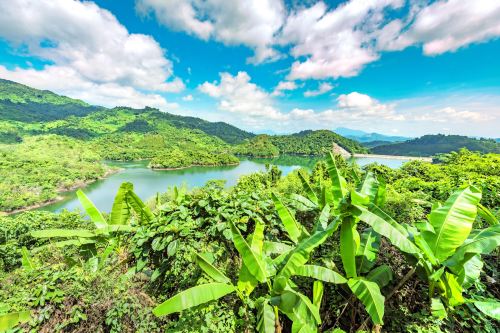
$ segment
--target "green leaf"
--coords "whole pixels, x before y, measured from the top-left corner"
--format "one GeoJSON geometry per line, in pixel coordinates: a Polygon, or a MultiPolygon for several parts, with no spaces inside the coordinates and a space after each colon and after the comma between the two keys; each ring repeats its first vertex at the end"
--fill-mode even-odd
{"type": "Polygon", "coordinates": [[[306,193],[309,200],[315,204],[317,205],[319,202],[319,200],[316,194],[311,187],[308,181],[302,173],[303,172],[298,171],[299,178],[306,193]]]}
{"type": "Polygon", "coordinates": [[[384,307],[384,303],[385,299],[382,295],[379,287],[377,283],[366,280],[362,278],[352,278],[348,280],[348,285],[351,290],[362,303],[370,316],[374,324],[378,324],[383,325],[384,307]]]}
{"type": "Polygon", "coordinates": [[[455,306],[463,304],[465,300],[462,295],[462,286],[458,282],[455,275],[447,272],[445,272],[442,281],[444,282],[446,290],[445,291],[445,295],[447,299],[450,306],[455,306]]]}
{"type": "Polygon", "coordinates": [[[432,298],[431,301],[431,312],[434,317],[436,317],[441,320],[447,317],[447,313],[443,304],[439,298],[432,298]]]}
{"type": "Polygon", "coordinates": [[[360,245],[357,250],[356,256],[357,264],[357,271],[364,274],[368,272],[372,269],[375,264],[380,245],[380,235],[374,232],[372,228],[367,228],[361,235],[361,240],[360,245]]]}
{"type": "Polygon", "coordinates": [[[82,206],[85,210],[91,219],[94,223],[97,229],[103,228],[103,227],[107,225],[107,223],[100,211],[97,208],[90,199],[86,196],[82,190],[77,190],[76,194],[82,206]]]}
{"type": "Polygon", "coordinates": [[[35,268],[34,264],[31,259],[29,252],[25,246],[24,245],[21,249],[22,257],[22,261],[21,259],[22,265],[22,266],[25,270],[30,271],[34,269],[35,268]]]}
{"type": "Polygon", "coordinates": [[[281,254],[289,251],[293,248],[291,246],[283,243],[268,241],[264,241],[263,246],[263,251],[266,255],[273,254],[281,254]]]}
{"type": "Polygon", "coordinates": [[[368,171],[366,174],[362,183],[358,190],[360,193],[369,197],[370,201],[374,203],[377,197],[379,184],[378,185],[378,181],[373,173],[374,172],[368,171]]]}
{"type": "Polygon", "coordinates": [[[490,254],[494,249],[500,245],[500,223],[479,231],[474,231],[470,236],[444,264],[450,267],[463,265],[471,256],[471,254],[490,254]]]}
{"type": "Polygon", "coordinates": [[[272,307],[267,299],[260,299],[257,303],[257,331],[260,333],[275,333],[275,314],[272,307]]]}
{"type": "Polygon", "coordinates": [[[0,332],[6,332],[6,331],[16,327],[18,324],[26,322],[30,320],[31,315],[30,311],[21,311],[19,312],[14,312],[2,314],[0,314],[0,332]]]}
{"type": "Polygon", "coordinates": [[[327,165],[327,169],[331,179],[332,183],[332,191],[334,202],[335,203],[334,207],[336,207],[338,204],[348,192],[345,179],[341,176],[336,164],[334,155],[330,152],[326,161],[327,165]]]}
{"type": "Polygon", "coordinates": [[[281,201],[279,197],[274,193],[271,193],[272,199],[274,203],[278,214],[290,238],[293,242],[297,243],[301,235],[301,231],[295,219],[288,209],[281,201]]]}
{"type": "Polygon", "coordinates": [[[330,269],[321,266],[311,265],[304,265],[299,267],[298,267],[296,271],[296,275],[308,277],[330,283],[339,284],[346,283],[347,281],[342,275],[330,269]]]}
{"type": "Polygon", "coordinates": [[[150,209],[143,202],[132,189],[128,191],[126,199],[127,200],[129,205],[133,208],[137,215],[139,215],[141,223],[149,222],[153,220],[154,216],[150,209]]]}
{"type": "Polygon", "coordinates": [[[242,257],[243,262],[250,273],[260,282],[265,282],[267,279],[267,275],[264,264],[260,256],[255,253],[250,247],[239,231],[236,227],[232,221],[228,221],[231,229],[234,245],[242,257]]]}
{"type": "Polygon", "coordinates": [[[312,316],[316,322],[315,325],[316,326],[320,324],[321,324],[321,320],[319,312],[319,308],[314,305],[307,296],[303,295],[302,293],[298,292],[291,288],[286,288],[286,292],[292,293],[297,296],[298,296],[301,302],[306,306],[307,310],[312,316]]]}
{"type": "Polygon", "coordinates": [[[474,304],[479,310],[488,316],[493,318],[497,320],[500,320],[500,303],[496,300],[490,299],[486,301],[475,301],[474,304]]]}
{"type": "Polygon", "coordinates": [[[499,221],[491,211],[480,203],[479,203],[477,207],[478,207],[478,213],[485,221],[491,225],[495,225],[499,224],[499,221]]]}
{"type": "Polygon", "coordinates": [[[340,251],[343,267],[347,277],[349,278],[357,276],[356,267],[356,259],[355,259],[357,251],[360,241],[359,235],[356,229],[356,222],[352,217],[343,221],[341,226],[340,239],[340,251]]]}
{"type": "Polygon", "coordinates": [[[31,235],[36,238],[51,238],[62,237],[66,238],[70,237],[91,238],[97,235],[91,231],[84,229],[45,229],[43,230],[31,231],[31,235]]]}
{"type": "Polygon", "coordinates": [[[127,224],[130,217],[131,211],[131,207],[127,199],[129,191],[133,191],[133,185],[127,182],[121,183],[121,185],[116,194],[112,207],[109,223],[115,225],[122,225],[127,224]]]}
{"type": "Polygon", "coordinates": [[[324,287],[322,282],[320,281],[314,281],[313,286],[313,304],[319,309],[320,309],[323,296],[324,292],[324,287]]]}
{"type": "Polygon", "coordinates": [[[314,230],[316,231],[325,230],[327,227],[330,216],[330,211],[331,209],[328,203],[323,208],[321,212],[314,230]]]}
{"type": "Polygon", "coordinates": [[[227,277],[219,270],[208,261],[203,255],[197,254],[196,255],[196,261],[197,263],[204,272],[214,280],[217,282],[228,284],[231,284],[231,280],[227,277]]]}
{"type": "Polygon", "coordinates": [[[263,250],[264,238],[264,234],[265,224],[261,222],[257,221],[255,225],[254,233],[252,234],[252,238],[250,247],[256,254],[261,255],[263,250]]]}
{"type": "Polygon", "coordinates": [[[235,291],[235,287],[224,283],[210,283],[196,286],[181,292],[154,308],[152,313],[156,316],[163,316],[177,312],[180,312],[186,309],[211,301],[216,300],[230,293],[235,291]]]}
{"type": "Polygon", "coordinates": [[[472,230],[472,226],[477,214],[477,206],[481,198],[481,192],[472,186],[456,192],[440,207],[433,209],[429,216],[429,220],[435,231],[435,233],[425,231],[421,233],[423,237],[429,245],[435,256],[441,262],[445,260],[454,253],[455,249],[461,245],[467,238],[472,230]]]}
{"type": "Polygon", "coordinates": [[[393,273],[391,269],[388,265],[384,264],[384,265],[379,266],[374,269],[370,271],[366,277],[369,281],[377,283],[377,285],[381,288],[385,287],[386,286],[392,281],[393,277],[393,273]]]}
{"type": "Polygon", "coordinates": [[[290,277],[296,274],[298,268],[305,264],[309,259],[311,252],[320,245],[337,229],[340,219],[337,219],[329,224],[327,228],[323,231],[319,231],[312,235],[302,240],[297,245],[290,253],[284,261],[284,266],[275,277],[273,285],[273,291],[278,294],[282,292],[286,286],[290,277]]]}
{"type": "Polygon", "coordinates": [[[404,227],[400,225],[375,205],[370,205],[370,210],[360,206],[355,206],[354,215],[364,222],[371,226],[375,232],[389,239],[392,244],[405,253],[415,254],[420,252],[417,246],[414,245],[409,238],[408,233],[404,227]]]}

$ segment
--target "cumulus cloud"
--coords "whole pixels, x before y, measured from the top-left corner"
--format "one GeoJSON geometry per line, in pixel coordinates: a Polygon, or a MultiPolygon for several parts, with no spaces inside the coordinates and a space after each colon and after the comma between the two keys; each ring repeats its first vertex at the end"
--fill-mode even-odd
{"type": "Polygon", "coordinates": [[[210,83],[206,82],[199,86],[200,91],[210,96],[219,100],[218,108],[223,111],[227,111],[234,114],[241,116],[244,122],[251,123],[255,123],[262,119],[267,120],[281,120],[286,116],[273,106],[271,95],[255,84],[250,82],[251,78],[246,72],[239,72],[234,76],[229,73],[221,73],[219,82],[210,83]]]}
{"type": "Polygon", "coordinates": [[[279,39],[280,43],[284,45],[292,45],[291,53],[296,58],[305,57],[304,61],[295,61],[292,65],[291,71],[288,77],[290,80],[299,79],[321,79],[328,78],[349,77],[357,75],[365,65],[380,58],[375,49],[371,46],[373,38],[371,32],[383,24],[383,13],[386,8],[399,8],[402,4],[403,0],[352,0],[329,10],[325,2],[319,2],[309,8],[300,8],[288,16],[279,39]]]}
{"type": "Polygon", "coordinates": [[[282,81],[278,83],[278,84],[275,88],[272,94],[274,96],[282,96],[284,91],[289,91],[294,90],[298,88],[297,84],[293,81],[282,81]]]}
{"type": "Polygon", "coordinates": [[[189,33],[205,40],[212,38],[227,45],[245,45],[254,49],[255,55],[249,61],[258,63],[275,58],[279,55],[272,46],[274,35],[282,25],[285,15],[285,7],[282,1],[272,0],[234,0],[230,1],[218,0],[136,0],[136,6],[139,12],[144,14],[153,13],[158,22],[171,28],[189,33]]]}
{"type": "Polygon", "coordinates": [[[334,86],[326,82],[324,82],[319,85],[318,89],[314,90],[308,90],[304,92],[304,96],[307,97],[312,97],[324,94],[330,91],[334,88],[334,86]]]}
{"type": "Polygon", "coordinates": [[[183,101],[193,101],[193,97],[190,93],[189,95],[187,95],[183,97],[182,98],[183,101]]]}
{"type": "Polygon", "coordinates": [[[487,0],[466,1],[456,0],[436,1],[428,6],[418,8],[414,19],[408,20],[409,24],[405,25],[400,19],[390,23],[384,28],[379,39],[380,47],[387,50],[401,50],[411,45],[422,44],[424,53],[428,55],[436,55],[456,50],[472,43],[484,41],[500,36],[500,2],[487,0]]]}
{"type": "Polygon", "coordinates": [[[95,3],[70,0],[13,0],[0,3],[0,36],[26,55],[37,57],[49,63],[39,70],[28,68],[2,69],[2,76],[39,88],[48,89],[74,97],[79,97],[85,94],[91,98],[87,101],[95,103],[102,101],[108,106],[111,98],[117,98],[117,104],[123,101],[131,105],[142,105],[151,101],[154,105],[169,105],[159,94],[148,94],[141,91],[178,92],[184,89],[184,83],[178,78],[173,77],[173,63],[165,57],[165,52],[152,37],[141,34],[131,34],[110,12],[99,7],[95,3]]]}

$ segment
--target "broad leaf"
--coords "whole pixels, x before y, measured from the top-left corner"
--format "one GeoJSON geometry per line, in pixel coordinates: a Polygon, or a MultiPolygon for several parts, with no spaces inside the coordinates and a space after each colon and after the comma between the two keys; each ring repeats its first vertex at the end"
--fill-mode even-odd
{"type": "Polygon", "coordinates": [[[320,309],[323,295],[324,291],[324,287],[322,282],[320,281],[314,281],[313,286],[313,304],[319,309],[320,309]]]}
{"type": "Polygon", "coordinates": [[[311,265],[304,265],[299,267],[298,267],[296,271],[296,275],[308,277],[330,283],[339,284],[346,283],[347,281],[342,275],[330,269],[321,266],[311,265]]]}
{"type": "Polygon", "coordinates": [[[226,284],[230,284],[231,282],[229,278],[227,277],[219,270],[208,261],[203,255],[197,254],[196,255],[196,261],[197,263],[204,272],[214,280],[217,282],[225,283],[226,284]]]}
{"type": "Polygon", "coordinates": [[[235,287],[224,283],[210,283],[193,287],[181,292],[159,305],[153,309],[153,314],[157,316],[163,316],[177,312],[180,312],[186,309],[211,301],[216,300],[230,293],[235,291],[235,287]]]}
{"type": "Polygon", "coordinates": [[[378,192],[378,188],[379,186],[378,181],[373,173],[373,172],[370,171],[366,173],[366,174],[361,185],[358,190],[361,194],[368,196],[370,200],[370,202],[375,202],[378,192]]]}
{"type": "Polygon", "coordinates": [[[443,280],[445,287],[445,295],[447,299],[450,306],[455,306],[463,304],[465,300],[462,295],[462,286],[459,284],[455,275],[445,271],[443,280]]]}
{"type": "Polygon", "coordinates": [[[274,193],[272,193],[272,198],[276,208],[278,214],[291,240],[297,243],[301,235],[301,230],[298,224],[293,216],[285,205],[281,201],[279,197],[274,193]]]}
{"type": "Polygon", "coordinates": [[[384,265],[379,266],[370,271],[366,277],[367,280],[377,283],[380,288],[382,288],[386,286],[392,281],[393,277],[393,273],[390,267],[389,266],[384,264],[384,265]]]}
{"type": "Polygon", "coordinates": [[[415,254],[420,252],[410,239],[408,233],[404,227],[400,225],[376,206],[371,204],[370,210],[360,206],[355,206],[354,215],[364,222],[371,226],[375,232],[389,239],[392,244],[405,253],[415,254]]]}
{"type": "Polygon", "coordinates": [[[132,189],[128,191],[126,199],[128,203],[140,217],[141,222],[149,222],[153,220],[154,216],[150,209],[143,202],[132,189]]]}
{"type": "Polygon", "coordinates": [[[364,274],[368,272],[372,269],[375,264],[380,245],[380,235],[374,232],[372,228],[367,228],[361,235],[361,240],[360,245],[357,250],[356,256],[357,266],[357,271],[364,274]]]}
{"type": "Polygon", "coordinates": [[[468,237],[472,229],[472,225],[476,217],[477,211],[477,206],[481,198],[481,192],[473,186],[456,192],[440,207],[432,210],[429,216],[429,220],[435,231],[435,233],[425,231],[421,234],[430,247],[437,259],[442,262],[454,253],[455,249],[461,245],[468,237]]]}
{"type": "Polygon", "coordinates": [[[107,225],[107,223],[100,211],[97,208],[90,199],[86,196],[82,190],[77,190],[76,194],[82,206],[85,210],[98,229],[102,228],[107,225]]]}
{"type": "Polygon", "coordinates": [[[265,266],[260,256],[255,253],[250,247],[246,241],[241,234],[238,228],[234,224],[232,221],[228,221],[231,229],[233,238],[233,242],[236,248],[240,254],[242,258],[243,262],[250,273],[260,282],[265,282],[267,278],[267,274],[265,270],[265,266]]]}
{"type": "Polygon", "coordinates": [[[338,204],[347,193],[347,188],[345,179],[341,176],[336,164],[334,155],[331,152],[326,160],[327,164],[327,169],[331,179],[332,183],[332,192],[335,205],[334,204],[335,208],[338,204]]]}
{"type": "Polygon", "coordinates": [[[35,266],[31,259],[29,252],[25,246],[24,246],[21,248],[22,258],[21,263],[22,261],[22,267],[26,270],[30,271],[34,269],[35,267],[35,266]]]}
{"type": "Polygon", "coordinates": [[[491,317],[497,320],[500,320],[500,302],[496,300],[490,299],[491,300],[483,301],[475,301],[474,304],[479,310],[490,317],[491,317]]]}
{"type": "Polygon", "coordinates": [[[272,307],[269,303],[267,299],[260,299],[257,303],[257,331],[260,333],[275,333],[275,320],[276,320],[274,311],[272,307]]]}
{"type": "Polygon", "coordinates": [[[432,298],[431,301],[431,314],[439,319],[443,319],[447,317],[447,313],[443,304],[439,298],[432,298]]]}
{"type": "Polygon", "coordinates": [[[356,229],[356,222],[352,217],[343,221],[341,226],[340,239],[340,251],[343,267],[347,277],[349,278],[357,276],[356,265],[356,256],[357,250],[359,246],[360,240],[359,235],[356,229]]]}
{"type": "Polygon", "coordinates": [[[370,316],[374,324],[378,324],[383,325],[384,307],[385,297],[381,294],[380,289],[377,283],[366,280],[362,278],[352,278],[348,280],[348,285],[351,290],[362,303],[370,316]]]}
{"type": "Polygon", "coordinates": [[[338,219],[329,224],[326,230],[317,232],[299,242],[295,248],[286,258],[284,266],[276,276],[273,285],[273,290],[275,293],[279,293],[284,290],[290,277],[296,274],[298,268],[305,264],[309,259],[311,252],[325,241],[337,228],[340,220],[338,219]]]}
{"type": "Polygon", "coordinates": [[[91,231],[84,229],[45,229],[43,230],[31,231],[31,235],[36,238],[51,238],[62,237],[66,238],[70,237],[91,238],[97,235],[91,231]]]}
{"type": "Polygon", "coordinates": [[[479,202],[478,207],[478,213],[485,221],[491,225],[495,225],[499,224],[499,221],[498,220],[492,212],[487,208],[481,204],[479,202]]]}
{"type": "Polygon", "coordinates": [[[304,189],[306,193],[309,200],[317,205],[319,202],[319,200],[316,194],[312,188],[311,187],[308,181],[302,173],[302,172],[299,171],[298,174],[304,189]]]}
{"type": "Polygon", "coordinates": [[[0,314],[0,332],[5,332],[17,326],[18,324],[23,323],[29,321],[31,315],[30,311],[22,311],[18,312],[14,312],[2,314],[0,314]]]}
{"type": "Polygon", "coordinates": [[[110,224],[117,225],[122,225],[127,224],[130,217],[131,211],[131,207],[127,199],[129,191],[133,191],[133,184],[126,182],[122,184],[117,192],[113,203],[109,221],[110,224]]]}
{"type": "Polygon", "coordinates": [[[281,254],[289,251],[293,248],[291,246],[283,243],[274,242],[270,241],[264,241],[263,246],[263,251],[266,255],[273,254],[281,254]]]}

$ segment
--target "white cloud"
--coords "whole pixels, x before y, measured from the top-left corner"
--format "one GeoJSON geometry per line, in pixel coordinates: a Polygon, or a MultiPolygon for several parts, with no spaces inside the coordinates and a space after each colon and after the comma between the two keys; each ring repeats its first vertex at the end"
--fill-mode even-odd
{"type": "Polygon", "coordinates": [[[287,19],[279,39],[281,44],[292,44],[291,54],[296,58],[306,57],[305,61],[294,61],[289,76],[289,80],[302,79],[321,79],[328,78],[349,77],[357,75],[365,65],[378,59],[379,55],[371,45],[373,38],[370,34],[383,23],[383,10],[389,7],[396,8],[402,6],[403,0],[353,0],[342,4],[331,10],[322,1],[308,8],[301,8],[290,14],[287,19]]]}
{"type": "Polygon", "coordinates": [[[136,0],[138,11],[145,14],[153,12],[158,22],[174,29],[187,32],[205,40],[212,38],[227,45],[245,45],[254,49],[255,55],[249,61],[257,63],[278,57],[278,53],[272,47],[274,35],[282,25],[285,15],[285,6],[281,0],[234,0],[230,1],[220,0],[136,0]]]}
{"type": "Polygon", "coordinates": [[[400,50],[414,44],[422,44],[425,55],[436,55],[456,50],[472,43],[484,41],[500,36],[500,2],[492,0],[477,0],[473,1],[449,0],[435,2],[425,7],[418,7],[415,19],[410,21],[409,27],[405,27],[401,20],[392,22],[385,28],[379,42],[381,48],[389,50],[400,50]]]}
{"type": "Polygon", "coordinates": [[[182,98],[183,101],[193,101],[193,97],[190,93],[189,95],[187,95],[183,97],[182,98]]]}
{"type": "Polygon", "coordinates": [[[289,91],[294,90],[298,88],[297,84],[293,81],[282,81],[278,83],[278,84],[275,88],[272,94],[272,96],[281,96],[283,95],[283,91],[289,91]]]}
{"type": "Polygon", "coordinates": [[[307,97],[312,97],[316,96],[321,95],[330,91],[334,88],[334,86],[326,82],[324,82],[319,85],[318,89],[314,90],[308,90],[304,92],[304,96],[307,97]]]}
{"type": "Polygon", "coordinates": [[[94,2],[82,2],[70,0],[14,0],[0,3],[0,36],[8,41],[21,52],[50,62],[40,70],[19,68],[9,70],[3,67],[2,76],[39,88],[52,89],[59,93],[65,93],[72,97],[89,95],[88,101],[95,103],[101,99],[109,106],[109,98],[116,97],[117,103],[126,102],[130,105],[142,105],[149,101],[157,105],[169,105],[159,94],[148,94],[140,91],[178,92],[184,89],[184,83],[178,78],[172,76],[172,62],[165,57],[164,51],[152,37],[141,34],[131,34],[110,12],[99,7],[94,2]]]}
{"type": "Polygon", "coordinates": [[[206,82],[199,86],[200,91],[210,96],[219,100],[218,108],[223,111],[227,111],[231,113],[236,114],[241,117],[243,122],[252,123],[258,123],[259,119],[270,120],[281,120],[286,116],[273,106],[272,96],[255,84],[250,82],[251,78],[246,72],[239,72],[234,76],[228,73],[220,73],[220,82],[214,82],[212,83],[206,82]]]}

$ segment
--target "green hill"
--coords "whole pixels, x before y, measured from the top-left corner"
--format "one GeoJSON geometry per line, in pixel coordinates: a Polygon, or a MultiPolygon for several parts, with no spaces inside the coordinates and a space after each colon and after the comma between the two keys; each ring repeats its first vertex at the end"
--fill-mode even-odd
{"type": "Polygon", "coordinates": [[[473,151],[477,151],[483,153],[500,153],[500,143],[495,142],[495,140],[482,138],[480,139],[471,138],[466,136],[437,134],[439,135],[427,135],[400,143],[383,145],[372,148],[371,151],[376,154],[393,155],[420,156],[430,156],[441,153],[447,153],[453,151],[457,151],[463,148],[473,151]]]}
{"type": "Polygon", "coordinates": [[[11,143],[19,141],[19,137],[13,130],[20,130],[25,134],[41,134],[38,131],[64,135],[82,139],[89,139],[95,136],[95,132],[85,126],[95,127],[86,120],[82,121],[77,119],[97,112],[102,117],[106,117],[103,112],[113,115],[127,109],[132,116],[127,118],[128,122],[122,124],[123,128],[113,128],[113,131],[134,132],[148,132],[156,130],[155,126],[145,127],[146,122],[137,123],[135,118],[147,114],[149,124],[168,124],[175,128],[199,130],[209,135],[215,136],[230,144],[239,143],[246,139],[252,138],[254,134],[242,130],[234,126],[221,122],[211,122],[195,117],[188,117],[166,113],[153,108],[135,109],[124,107],[109,109],[102,107],[92,106],[80,100],[58,95],[49,91],[36,89],[11,81],[0,79],[0,121],[18,122],[17,126],[9,130],[6,124],[0,125],[0,143],[11,143]],[[37,128],[36,123],[70,119],[68,122],[55,123],[55,125],[46,125],[43,129],[37,128]]]}
{"type": "Polygon", "coordinates": [[[235,148],[235,153],[243,155],[259,157],[271,157],[280,154],[322,155],[326,154],[332,150],[332,144],[335,143],[352,153],[367,153],[368,149],[364,147],[359,143],[328,130],[319,130],[315,131],[307,130],[295,134],[287,135],[261,135],[235,148]]]}

